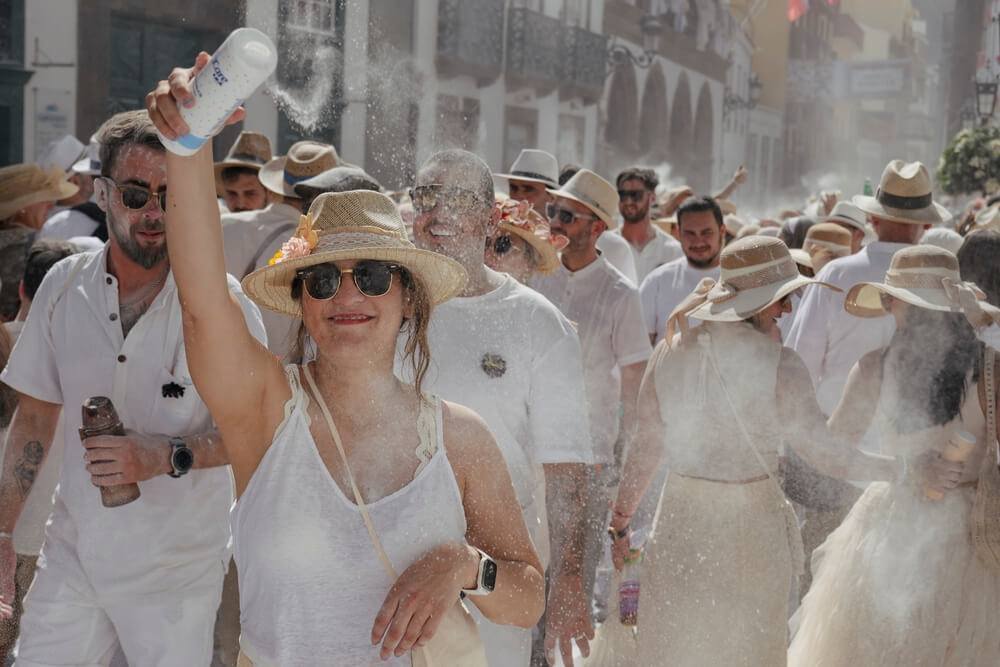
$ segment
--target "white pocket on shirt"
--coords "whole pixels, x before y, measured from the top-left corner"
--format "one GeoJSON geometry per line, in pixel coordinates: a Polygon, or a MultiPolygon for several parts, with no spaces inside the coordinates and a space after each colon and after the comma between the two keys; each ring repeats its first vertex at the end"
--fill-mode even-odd
{"type": "Polygon", "coordinates": [[[208,412],[197,392],[185,365],[178,365],[173,372],[165,367],[161,369],[149,416],[147,432],[179,436],[188,435],[203,428],[209,419],[208,412]]]}

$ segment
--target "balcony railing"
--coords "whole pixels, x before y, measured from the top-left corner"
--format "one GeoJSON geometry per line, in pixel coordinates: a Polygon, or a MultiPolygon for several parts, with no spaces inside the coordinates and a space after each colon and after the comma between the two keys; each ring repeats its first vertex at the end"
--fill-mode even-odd
{"type": "Polygon", "coordinates": [[[606,77],[607,36],[578,27],[565,27],[563,33],[563,66],[561,74],[560,96],[564,98],[580,96],[586,103],[595,103],[602,94],[606,77]]]}
{"type": "Polygon", "coordinates": [[[508,85],[514,88],[533,87],[541,96],[550,93],[558,84],[562,68],[562,63],[566,56],[562,47],[563,24],[557,19],[525,8],[513,8],[508,11],[507,54],[506,70],[508,85]]]}
{"type": "Polygon", "coordinates": [[[504,0],[440,0],[438,7],[438,32],[436,65],[439,72],[446,76],[469,75],[484,83],[492,82],[502,73],[503,63],[504,0]]]}

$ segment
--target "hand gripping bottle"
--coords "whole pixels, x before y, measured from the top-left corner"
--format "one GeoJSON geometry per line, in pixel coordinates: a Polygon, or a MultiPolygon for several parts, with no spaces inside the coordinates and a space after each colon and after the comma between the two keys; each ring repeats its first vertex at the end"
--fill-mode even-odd
{"type": "MultiPolygon", "coordinates": [[[[964,430],[958,430],[953,433],[941,454],[942,458],[948,461],[955,462],[963,462],[967,457],[976,444],[976,440],[975,436],[964,430]]],[[[941,500],[944,494],[936,489],[924,488],[924,494],[928,497],[935,500],[941,500]]]]}
{"type": "MultiPolygon", "coordinates": [[[[124,427],[111,400],[106,397],[99,396],[87,399],[82,406],[82,426],[79,430],[81,440],[95,436],[108,435],[125,436],[124,427]]],[[[137,482],[118,485],[100,487],[102,502],[105,507],[116,507],[127,504],[139,498],[141,494],[137,482]]]]}
{"type": "Polygon", "coordinates": [[[167,139],[160,133],[160,139],[164,146],[173,153],[185,156],[192,155],[219,130],[229,117],[275,70],[277,62],[277,52],[271,40],[258,30],[251,28],[240,28],[232,32],[212,56],[210,61],[195,77],[191,86],[196,102],[190,107],[179,107],[180,114],[190,128],[190,132],[174,140],[167,139]]]}

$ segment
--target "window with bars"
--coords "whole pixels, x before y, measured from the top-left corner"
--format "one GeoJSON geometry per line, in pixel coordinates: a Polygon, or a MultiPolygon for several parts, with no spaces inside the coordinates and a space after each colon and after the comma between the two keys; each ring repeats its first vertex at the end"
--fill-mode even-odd
{"type": "Polygon", "coordinates": [[[14,49],[14,37],[13,32],[14,28],[13,11],[14,11],[13,0],[0,0],[0,62],[20,61],[22,59],[17,54],[13,53],[14,49]]]}
{"type": "Polygon", "coordinates": [[[335,0],[288,0],[284,3],[286,7],[286,27],[312,32],[325,33],[332,33],[334,25],[334,6],[335,0]]]}

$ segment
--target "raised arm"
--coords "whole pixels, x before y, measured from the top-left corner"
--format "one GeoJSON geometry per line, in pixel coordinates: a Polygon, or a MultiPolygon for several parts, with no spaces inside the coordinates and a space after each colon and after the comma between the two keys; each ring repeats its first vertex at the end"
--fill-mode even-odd
{"type": "MultiPolygon", "coordinates": [[[[280,365],[250,333],[243,311],[236,298],[228,289],[219,212],[215,192],[211,144],[207,142],[194,156],[184,157],[167,152],[168,190],[167,237],[170,262],[178,289],[184,317],[185,347],[194,381],[223,435],[239,489],[245,486],[270,443],[270,435],[280,419],[281,407],[291,394],[280,365]]],[[[178,104],[195,104],[188,82],[210,60],[206,53],[200,53],[193,69],[176,69],[146,97],[151,120],[165,136],[172,139],[188,130],[178,111],[178,104]]],[[[241,109],[233,114],[230,123],[243,118],[241,109]]]]}

